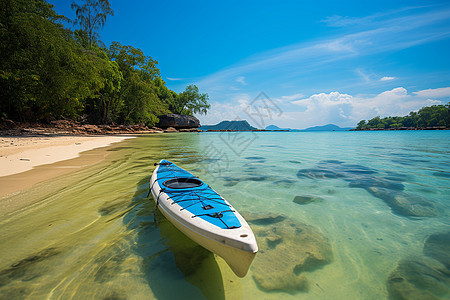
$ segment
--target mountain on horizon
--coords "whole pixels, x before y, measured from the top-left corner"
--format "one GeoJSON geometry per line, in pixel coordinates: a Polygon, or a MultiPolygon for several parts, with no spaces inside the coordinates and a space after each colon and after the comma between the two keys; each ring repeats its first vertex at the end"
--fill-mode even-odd
{"type": "Polygon", "coordinates": [[[333,131],[346,131],[354,128],[349,127],[347,128],[342,128],[336,125],[332,124],[326,124],[328,125],[309,127],[309,128],[298,130],[300,129],[282,128],[281,128],[275,125],[270,125],[265,128],[266,130],[273,131],[279,131],[277,130],[284,131],[333,131]]]}
{"type": "Polygon", "coordinates": [[[328,125],[310,127],[302,130],[303,131],[347,131],[354,128],[350,127],[342,128],[336,125],[332,124],[326,124],[328,125]]]}
{"type": "Polygon", "coordinates": [[[246,120],[243,120],[239,121],[223,121],[215,125],[202,125],[199,129],[203,131],[212,130],[223,130],[244,131],[248,131],[255,130],[258,128],[252,127],[246,120]]]}
{"type": "Polygon", "coordinates": [[[270,125],[266,127],[265,130],[274,131],[282,130],[283,131],[287,131],[285,130],[289,131],[292,129],[288,128],[281,128],[275,125],[270,125]]]}

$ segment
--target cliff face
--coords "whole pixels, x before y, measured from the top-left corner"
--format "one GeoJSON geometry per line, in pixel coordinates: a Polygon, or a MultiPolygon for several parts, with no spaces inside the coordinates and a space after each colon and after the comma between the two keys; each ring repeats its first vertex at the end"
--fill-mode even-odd
{"type": "Polygon", "coordinates": [[[195,117],[186,115],[170,114],[166,114],[168,115],[158,116],[159,120],[159,123],[154,126],[165,129],[169,127],[174,127],[172,128],[179,129],[196,128],[200,127],[200,121],[195,117]]]}

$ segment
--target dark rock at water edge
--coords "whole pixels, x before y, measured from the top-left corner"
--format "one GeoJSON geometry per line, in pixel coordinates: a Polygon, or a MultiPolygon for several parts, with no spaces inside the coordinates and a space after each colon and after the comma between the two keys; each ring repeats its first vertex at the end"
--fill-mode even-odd
{"type": "Polygon", "coordinates": [[[168,115],[158,116],[159,120],[159,124],[156,124],[157,127],[165,129],[171,127],[178,129],[196,128],[200,127],[200,121],[195,117],[186,115],[170,114],[166,114],[168,115]]]}
{"type": "Polygon", "coordinates": [[[450,230],[449,232],[432,234],[427,239],[424,246],[423,250],[424,254],[435,259],[439,261],[450,271],[450,230]]]}
{"type": "Polygon", "coordinates": [[[80,122],[71,120],[56,120],[49,123],[14,123],[14,127],[4,127],[0,126],[0,133],[6,136],[10,135],[17,136],[37,136],[44,135],[42,136],[63,135],[93,135],[116,134],[140,134],[159,133],[163,131],[159,128],[155,127],[150,128],[144,124],[124,125],[111,124],[107,125],[88,124],[84,124],[80,122]]]}

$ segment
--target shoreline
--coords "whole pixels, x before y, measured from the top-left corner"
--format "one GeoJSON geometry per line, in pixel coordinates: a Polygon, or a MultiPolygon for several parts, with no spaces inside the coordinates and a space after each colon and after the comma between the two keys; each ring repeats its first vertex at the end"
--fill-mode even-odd
{"type": "Polygon", "coordinates": [[[71,136],[32,136],[0,137],[0,198],[22,191],[40,182],[72,172],[82,167],[93,164],[102,160],[105,155],[94,155],[88,156],[82,154],[88,151],[109,146],[114,143],[122,142],[135,136],[71,136]]]}

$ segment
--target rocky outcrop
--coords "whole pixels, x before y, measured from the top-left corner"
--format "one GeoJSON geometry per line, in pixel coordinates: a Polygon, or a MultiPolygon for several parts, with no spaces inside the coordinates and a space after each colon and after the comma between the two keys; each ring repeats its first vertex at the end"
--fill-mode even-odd
{"type": "Polygon", "coordinates": [[[31,123],[9,123],[3,122],[4,126],[0,126],[0,134],[5,135],[93,135],[116,134],[138,134],[163,133],[162,129],[155,127],[150,128],[144,124],[126,125],[118,125],[114,124],[108,125],[103,125],[83,124],[79,122],[70,120],[56,120],[46,124],[38,123],[33,124],[31,123]]]}
{"type": "Polygon", "coordinates": [[[171,127],[172,127],[178,130],[181,129],[196,128],[200,127],[200,121],[195,117],[186,115],[170,114],[166,114],[168,115],[158,116],[159,120],[159,123],[155,126],[165,129],[171,127]]]}

